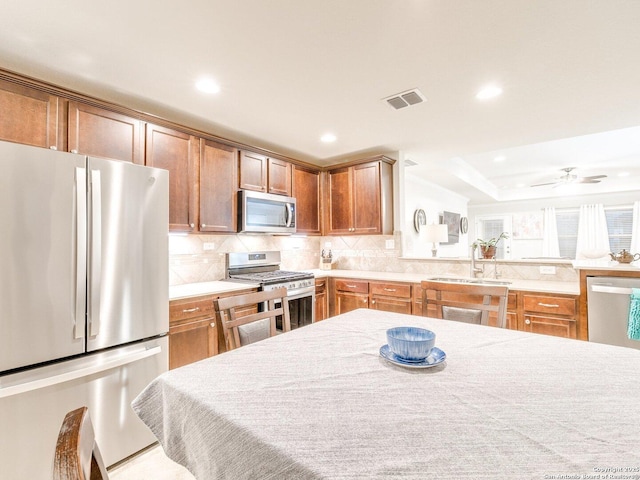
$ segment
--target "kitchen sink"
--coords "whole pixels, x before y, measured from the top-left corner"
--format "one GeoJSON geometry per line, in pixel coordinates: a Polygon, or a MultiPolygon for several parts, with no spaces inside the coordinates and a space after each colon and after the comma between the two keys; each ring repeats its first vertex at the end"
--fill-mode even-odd
{"type": "Polygon", "coordinates": [[[511,282],[491,279],[473,278],[462,278],[440,277],[433,278],[429,278],[428,280],[433,281],[438,281],[452,283],[480,284],[489,285],[510,285],[511,282]]]}

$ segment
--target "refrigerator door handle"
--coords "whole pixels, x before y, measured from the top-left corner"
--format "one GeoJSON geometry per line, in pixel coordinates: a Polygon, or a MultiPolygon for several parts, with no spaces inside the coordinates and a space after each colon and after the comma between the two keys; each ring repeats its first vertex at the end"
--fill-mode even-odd
{"type": "Polygon", "coordinates": [[[84,338],[85,332],[86,274],[87,227],[86,214],[87,205],[86,204],[86,169],[81,167],[76,167],[75,172],[76,196],[76,279],[74,333],[74,338],[79,339],[84,338]]]}
{"type": "Polygon", "coordinates": [[[89,336],[96,336],[99,332],[100,328],[101,274],[102,276],[101,253],[101,241],[102,237],[101,228],[102,223],[101,214],[101,182],[100,171],[92,169],[91,172],[91,232],[90,243],[91,255],[89,292],[90,297],[89,312],[89,336]]]}
{"type": "Polygon", "coordinates": [[[137,351],[128,353],[103,362],[96,362],[90,366],[74,369],[55,375],[49,376],[35,380],[27,381],[2,388],[0,386],[0,399],[52,386],[92,375],[139,361],[146,358],[157,355],[162,351],[161,346],[156,346],[148,349],[142,348],[137,351]]]}

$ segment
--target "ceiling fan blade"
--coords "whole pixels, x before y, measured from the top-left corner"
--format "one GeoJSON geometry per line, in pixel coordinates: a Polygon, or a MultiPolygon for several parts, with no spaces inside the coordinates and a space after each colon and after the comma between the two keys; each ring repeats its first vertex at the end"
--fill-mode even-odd
{"type": "Polygon", "coordinates": [[[589,176],[581,177],[582,179],[587,180],[593,180],[605,178],[608,176],[606,175],[595,175],[593,176],[589,176]]]}
{"type": "Polygon", "coordinates": [[[600,183],[600,180],[595,179],[587,177],[580,179],[574,183],[592,184],[599,183],[600,183]]]}
{"type": "Polygon", "coordinates": [[[560,182],[557,181],[555,182],[542,183],[538,184],[530,185],[530,187],[544,186],[549,185],[555,185],[563,182],[560,182]]]}

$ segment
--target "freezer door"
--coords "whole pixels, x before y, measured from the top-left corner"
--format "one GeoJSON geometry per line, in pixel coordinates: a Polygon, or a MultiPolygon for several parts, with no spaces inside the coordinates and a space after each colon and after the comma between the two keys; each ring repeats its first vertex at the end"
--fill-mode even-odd
{"type": "Polygon", "coordinates": [[[88,406],[99,447],[106,465],[110,466],[155,442],[155,437],[129,406],[136,396],[155,378],[168,368],[168,338],[164,337],[96,353],[11,375],[0,377],[0,479],[51,480],[53,460],[57,436],[66,413],[81,406],[88,406]]]}
{"type": "Polygon", "coordinates": [[[85,309],[84,304],[86,274],[83,261],[85,245],[85,221],[82,217],[85,205],[85,157],[62,152],[4,142],[0,142],[0,293],[0,372],[84,352],[85,309]]]}
{"type": "Polygon", "coordinates": [[[164,170],[109,160],[88,158],[89,206],[89,233],[87,311],[87,350],[92,351],[158,335],[168,331],[168,172],[164,170]]]}

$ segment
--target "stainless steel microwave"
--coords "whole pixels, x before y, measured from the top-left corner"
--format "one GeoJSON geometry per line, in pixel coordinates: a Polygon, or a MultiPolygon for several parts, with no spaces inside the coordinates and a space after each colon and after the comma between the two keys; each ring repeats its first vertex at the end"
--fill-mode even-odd
{"type": "Polygon", "coordinates": [[[288,234],[296,232],[296,202],[295,198],[285,196],[245,190],[238,191],[238,232],[243,233],[269,233],[288,234]]]}

